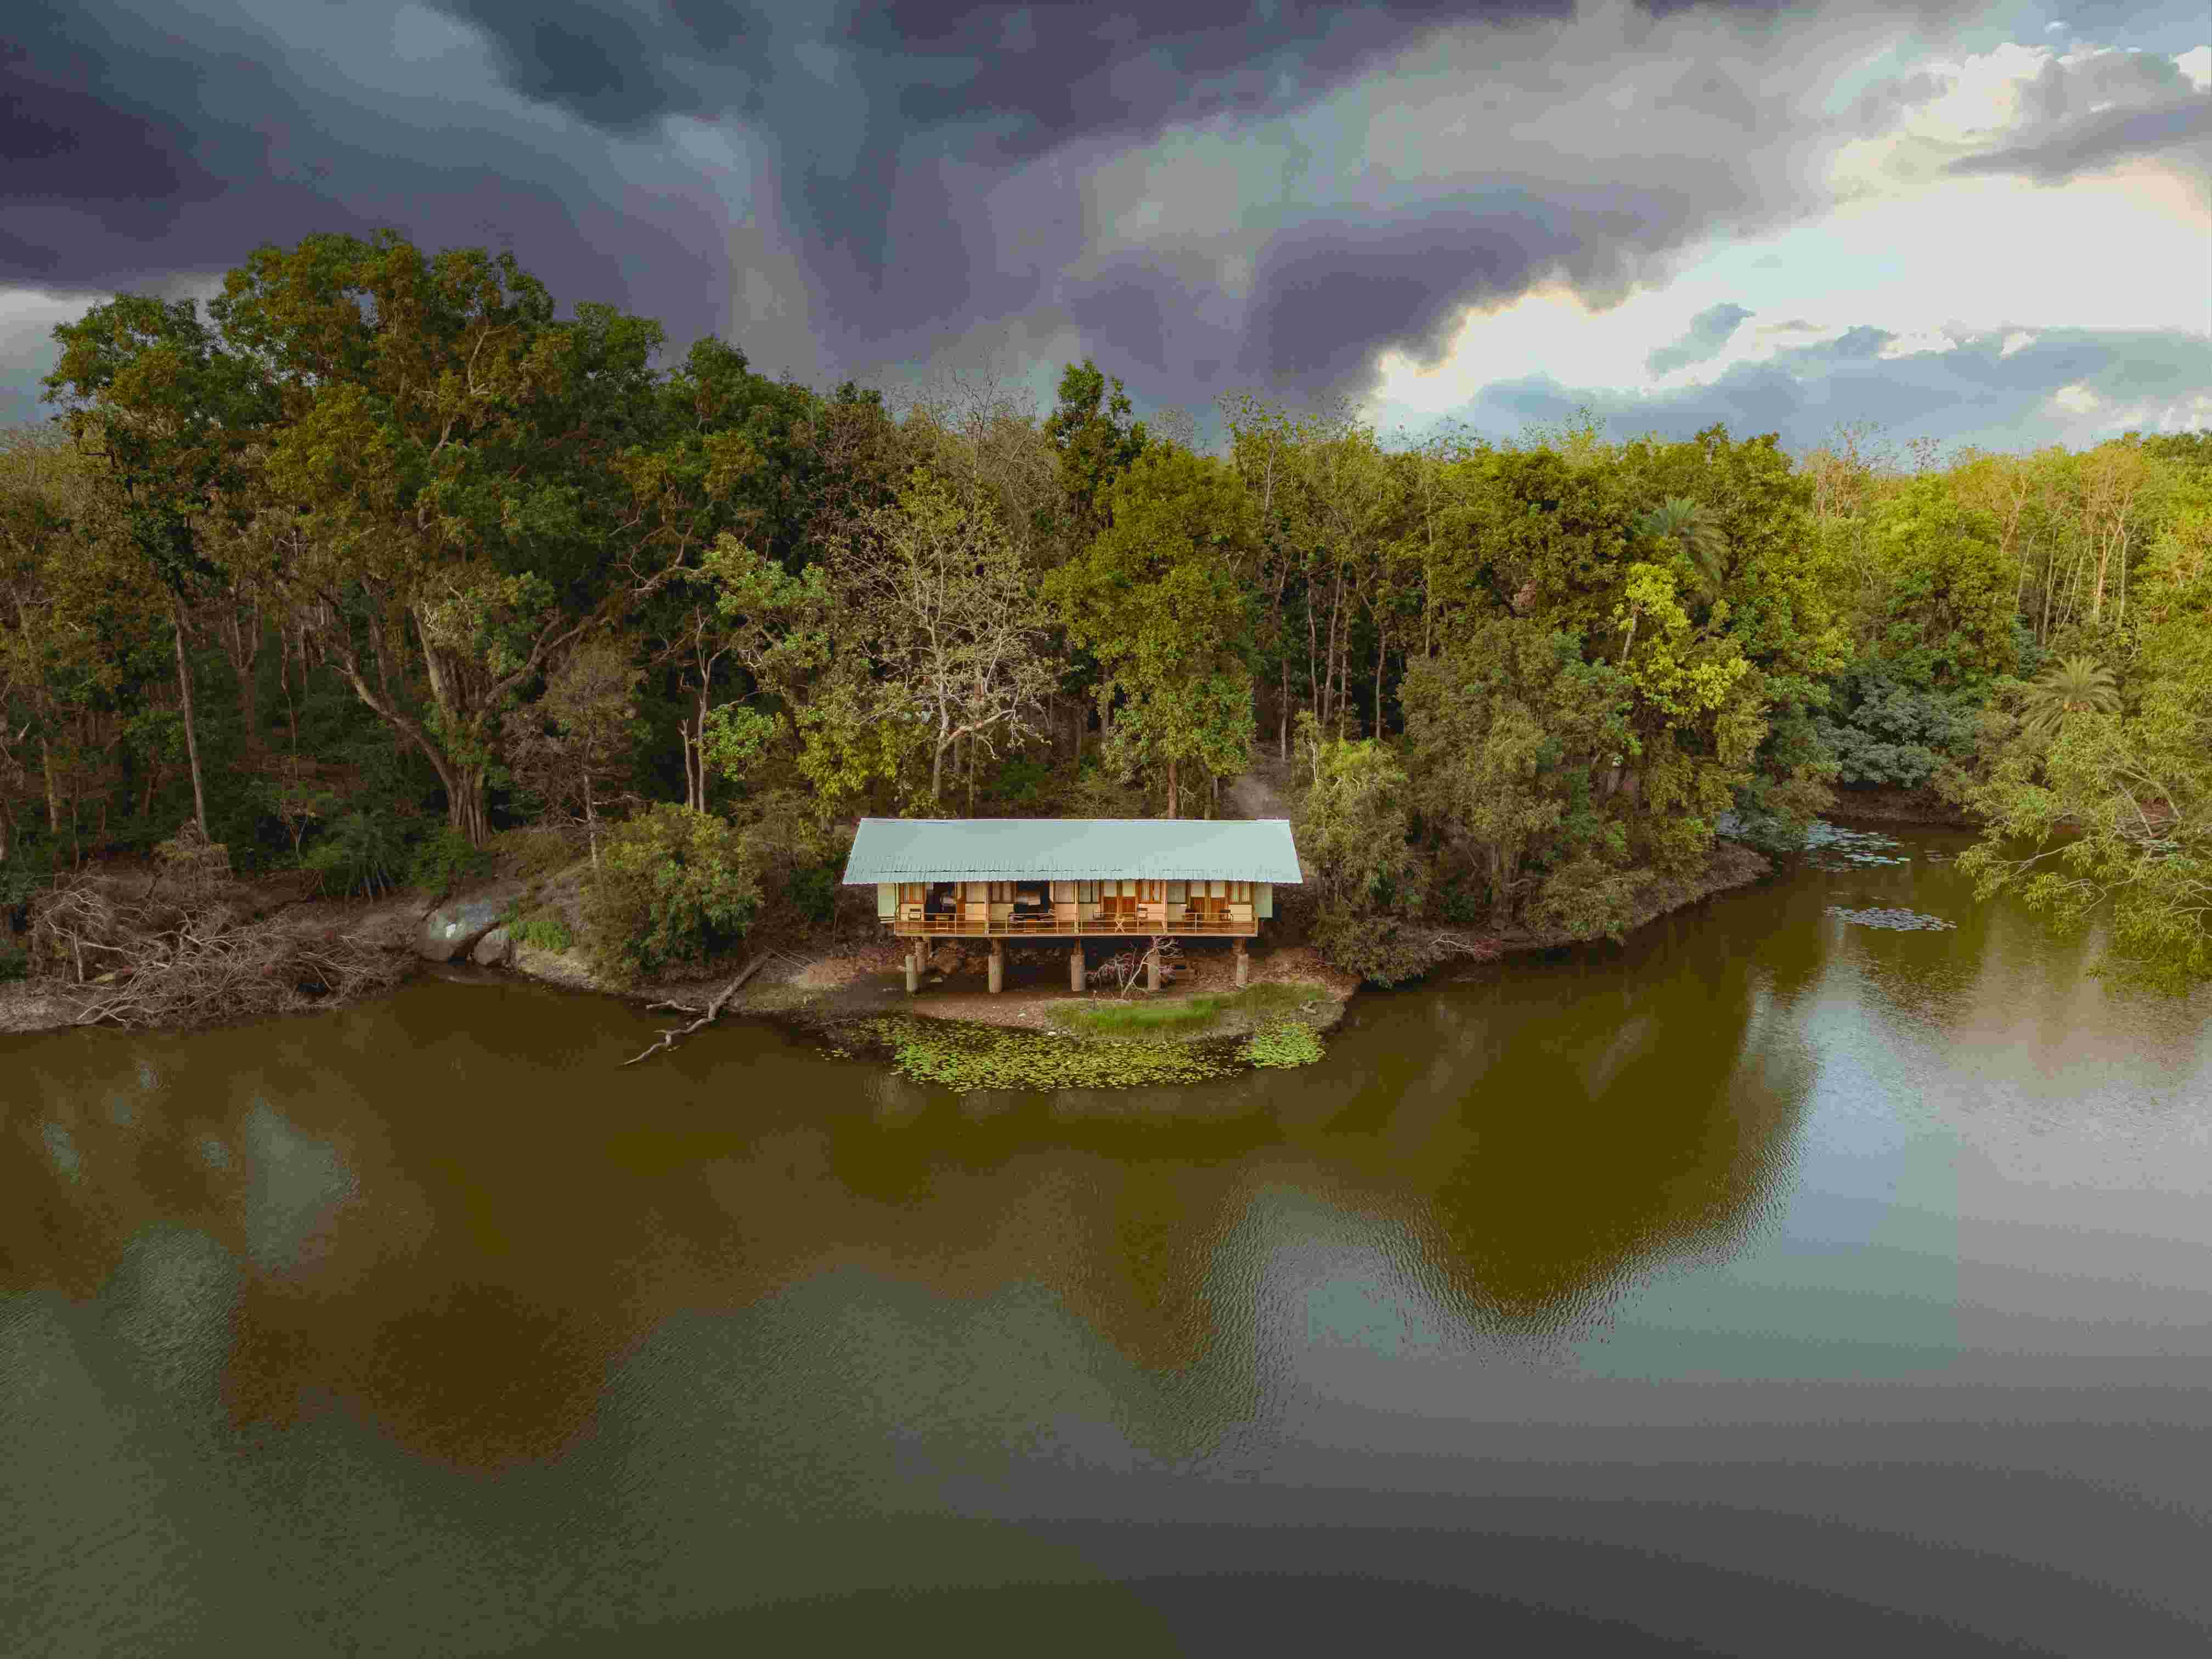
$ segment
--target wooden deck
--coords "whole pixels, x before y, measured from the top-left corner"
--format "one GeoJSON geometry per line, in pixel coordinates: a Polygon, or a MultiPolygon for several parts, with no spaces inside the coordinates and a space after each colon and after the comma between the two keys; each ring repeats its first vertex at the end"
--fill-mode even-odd
{"type": "Polygon", "coordinates": [[[905,938],[1082,938],[1126,936],[1156,937],[1257,937],[1258,921],[1193,916],[1160,919],[1131,916],[1093,917],[1071,923],[1054,917],[1014,918],[994,921],[971,921],[948,915],[932,915],[915,920],[899,919],[890,923],[892,936],[905,938]]]}

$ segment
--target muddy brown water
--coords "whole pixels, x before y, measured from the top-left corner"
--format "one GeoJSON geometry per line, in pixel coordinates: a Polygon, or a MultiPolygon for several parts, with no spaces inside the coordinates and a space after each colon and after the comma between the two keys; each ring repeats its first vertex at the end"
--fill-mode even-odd
{"type": "Polygon", "coordinates": [[[0,1040],[0,1643],[6,1655],[674,1653],[902,1647],[1109,1652],[1491,1644],[1498,1650],[2137,1654],[2203,1651],[2212,1480],[2212,1006],[2119,997],[2018,908],[1977,906],[1948,860],[1963,838],[1918,832],[1874,865],[1825,855],[1611,945],[1509,963],[1356,1004],[1321,1066],[1167,1092],[942,1095],[763,1024],[726,1025],[627,1072],[655,1017],[527,984],[422,981],[351,1012],[185,1036],[69,1032],[0,1040]],[[1841,912],[1954,921],[1955,928],[1863,926],[1841,912]]]}

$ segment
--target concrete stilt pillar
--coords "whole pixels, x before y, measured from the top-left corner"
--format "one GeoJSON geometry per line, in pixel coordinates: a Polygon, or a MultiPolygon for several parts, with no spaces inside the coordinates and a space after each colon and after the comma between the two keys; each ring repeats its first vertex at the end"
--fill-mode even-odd
{"type": "Polygon", "coordinates": [[[992,994],[998,994],[1003,990],[1005,959],[1003,941],[992,939],[989,948],[988,970],[988,989],[992,994]]]}
{"type": "Polygon", "coordinates": [[[1070,991],[1079,994],[1086,988],[1085,964],[1084,950],[1079,942],[1070,949],[1070,991]]]}
{"type": "Polygon", "coordinates": [[[1246,942],[1241,938],[1236,941],[1234,953],[1234,983],[1240,989],[1249,985],[1249,959],[1246,942]]]}
{"type": "Polygon", "coordinates": [[[1146,987],[1148,991],[1158,993],[1162,988],[1162,969],[1160,951],[1154,950],[1148,953],[1146,963],[1146,987]]]}
{"type": "Polygon", "coordinates": [[[911,995],[918,991],[920,980],[921,949],[918,942],[909,946],[904,963],[906,991],[911,995]]]}

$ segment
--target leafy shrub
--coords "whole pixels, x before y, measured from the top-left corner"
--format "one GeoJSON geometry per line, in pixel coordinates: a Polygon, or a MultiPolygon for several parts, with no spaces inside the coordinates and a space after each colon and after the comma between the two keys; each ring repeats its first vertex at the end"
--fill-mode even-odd
{"type": "Polygon", "coordinates": [[[384,813],[356,811],[337,817],[301,860],[302,866],[321,872],[325,892],[340,895],[361,892],[372,895],[395,887],[407,859],[407,840],[398,818],[384,813]]]}
{"type": "Polygon", "coordinates": [[[560,913],[552,908],[541,906],[520,914],[507,923],[510,936],[518,945],[528,945],[551,951],[566,951],[574,944],[574,937],[560,913]]]}
{"type": "Polygon", "coordinates": [[[741,940],[760,905],[759,883],[744,836],[724,817],[660,802],[611,832],[602,847],[599,866],[587,878],[585,908],[586,948],[594,970],[617,983],[629,983],[675,963],[700,961],[741,940]]]}
{"type": "Polygon", "coordinates": [[[1328,963],[1370,983],[1386,987],[1420,976],[1443,957],[1444,951],[1436,940],[1434,930],[1381,911],[1357,908],[1339,900],[1322,903],[1312,929],[1315,946],[1328,963]]]}
{"type": "Polygon", "coordinates": [[[826,925],[832,920],[840,885],[836,872],[831,868],[819,866],[801,868],[793,872],[785,886],[785,897],[794,910],[809,921],[817,925],[826,925]]]}
{"type": "Polygon", "coordinates": [[[1054,781],[1051,767],[1027,757],[1012,757],[1002,763],[984,787],[988,805],[1016,816],[1035,812],[1048,805],[1054,781]]]}
{"type": "Polygon", "coordinates": [[[491,854],[475,848],[465,836],[447,824],[441,826],[422,839],[415,848],[408,867],[408,884],[434,896],[444,896],[460,878],[485,872],[491,866],[491,854]]]}
{"type": "Polygon", "coordinates": [[[1553,929],[1573,939],[1594,939],[1603,935],[1619,942],[1637,917],[1637,896],[1650,872],[1614,867],[1593,854],[1584,854],[1569,861],[1545,877],[1532,908],[1533,918],[1542,927],[1553,929]]]}
{"type": "Polygon", "coordinates": [[[32,896],[52,881],[52,869],[44,861],[31,861],[18,858],[0,866],[0,911],[15,911],[27,905],[32,896]]]}
{"type": "Polygon", "coordinates": [[[0,940],[0,983],[27,978],[30,968],[30,957],[27,951],[0,940]]]}
{"type": "Polygon", "coordinates": [[[1909,788],[1924,787],[1946,763],[1963,759],[1971,752],[1984,696],[1976,693],[1915,689],[1871,672],[1845,675],[1840,685],[1840,717],[1816,720],[1820,738],[1838,764],[1838,781],[1846,785],[1892,785],[1909,788]]]}

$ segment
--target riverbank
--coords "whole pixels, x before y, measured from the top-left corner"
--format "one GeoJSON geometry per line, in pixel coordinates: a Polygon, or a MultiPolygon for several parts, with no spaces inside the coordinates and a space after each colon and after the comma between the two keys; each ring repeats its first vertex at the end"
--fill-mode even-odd
{"type": "Polygon", "coordinates": [[[1980,817],[1931,790],[1882,786],[1837,787],[1829,817],[1846,822],[1893,823],[1929,827],[1978,830],[1984,827],[1980,817]]]}
{"type": "MultiPolygon", "coordinates": [[[[639,1004],[672,1003],[702,1009],[757,957],[767,957],[721,1012],[775,1018],[823,1031],[890,1015],[1079,1037],[1117,1017],[1084,1018],[1098,1009],[1209,1006],[1206,1018],[1158,1020],[1149,1034],[1196,1042],[1249,1037],[1281,1021],[1294,1000],[1297,1022],[1321,1032],[1338,1024],[1360,985],[1303,943],[1261,944],[1249,956],[1250,997],[1237,996],[1231,947],[1224,941],[1187,941],[1181,971],[1161,993],[1069,990],[1064,948],[1016,945],[1010,949],[1005,990],[988,992],[982,950],[941,951],[920,994],[905,992],[899,943],[865,935],[790,939],[629,986],[611,984],[593,971],[580,947],[515,943],[504,970],[559,988],[610,995],[639,1004]]],[[[300,900],[277,878],[239,884],[231,902],[258,915],[265,911],[296,938],[340,943],[389,955],[398,965],[413,952],[425,918],[441,905],[518,886],[515,873],[498,872],[435,902],[416,894],[399,900],[300,900]]],[[[1750,848],[1723,842],[1697,875],[1655,880],[1639,892],[1631,929],[1771,874],[1772,862],[1750,848]]],[[[27,1033],[84,1023],[92,989],[48,979],[0,984],[0,1035],[27,1033]]],[[[580,868],[540,875],[523,886],[522,908],[559,921],[572,939],[581,935],[580,868]]],[[[1584,942],[1562,931],[1516,930],[1487,936],[1499,955],[1540,951],[1584,942]]],[[[303,1012],[340,1006],[337,1000],[303,994],[289,1006],[303,1012]]]]}

